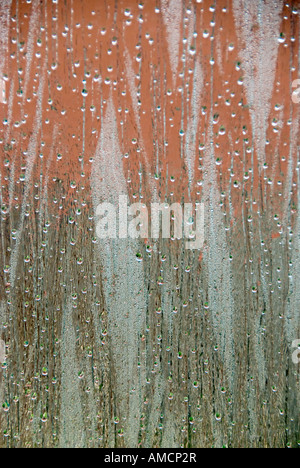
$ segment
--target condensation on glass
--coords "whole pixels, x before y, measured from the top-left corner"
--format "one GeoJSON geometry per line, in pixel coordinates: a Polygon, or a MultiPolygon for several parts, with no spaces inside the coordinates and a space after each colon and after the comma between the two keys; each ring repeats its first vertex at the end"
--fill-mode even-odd
{"type": "Polygon", "coordinates": [[[0,401],[0,447],[299,447],[300,241],[299,194],[300,37],[298,1],[251,0],[100,0],[47,0],[2,0],[0,4],[0,272],[0,401]],[[152,206],[160,208],[155,220],[165,217],[165,235],[151,236],[152,206]],[[100,229],[104,217],[110,230],[106,237],[100,229]],[[189,249],[186,242],[193,242],[198,232],[200,242],[189,249]]]}

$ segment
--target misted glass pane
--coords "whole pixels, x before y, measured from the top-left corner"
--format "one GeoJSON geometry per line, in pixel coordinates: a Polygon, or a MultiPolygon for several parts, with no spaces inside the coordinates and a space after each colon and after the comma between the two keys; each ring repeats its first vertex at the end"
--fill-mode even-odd
{"type": "Polygon", "coordinates": [[[299,405],[300,315],[299,121],[300,113],[300,3],[295,0],[0,0],[0,356],[0,448],[141,448],[298,447],[300,443],[299,405]]]}

